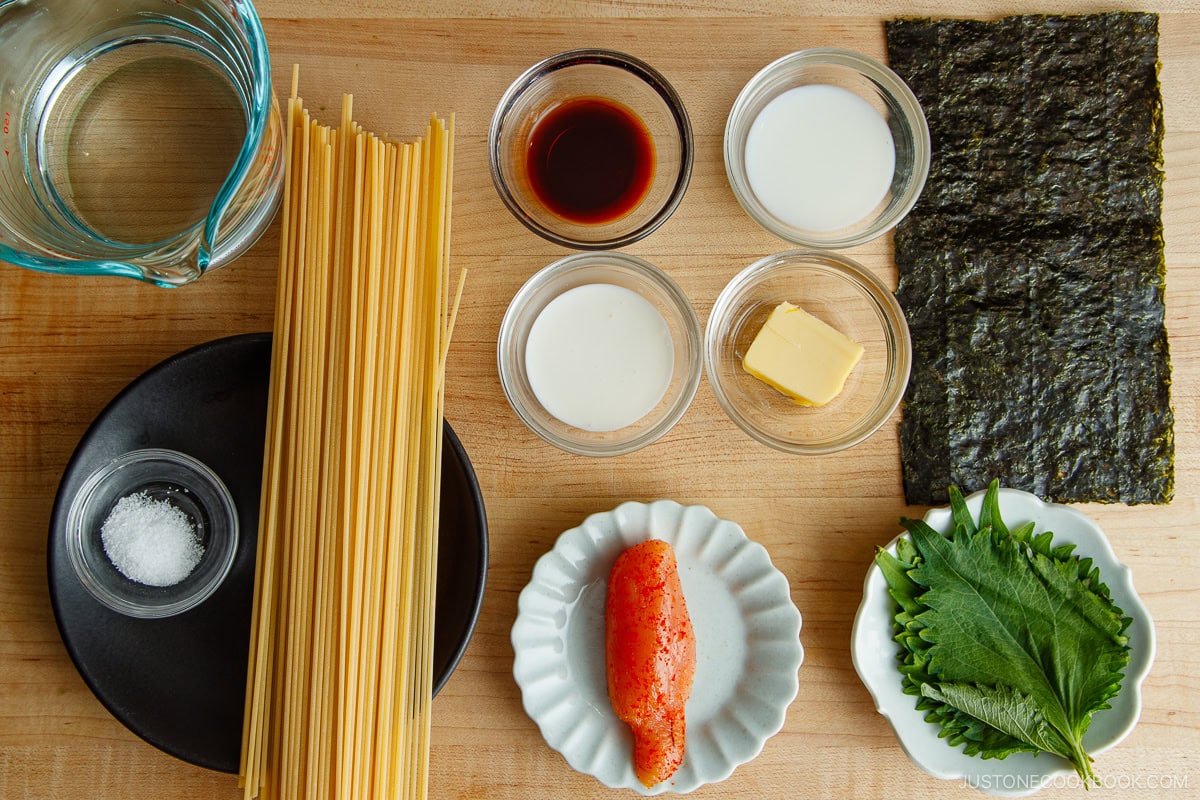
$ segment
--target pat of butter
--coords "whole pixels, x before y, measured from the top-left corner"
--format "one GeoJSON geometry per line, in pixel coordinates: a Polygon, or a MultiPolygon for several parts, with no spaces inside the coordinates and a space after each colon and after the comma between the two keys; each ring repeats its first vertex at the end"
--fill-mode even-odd
{"type": "Polygon", "coordinates": [[[773,310],[743,358],[743,365],[747,372],[794,399],[797,403],[814,406],[826,404],[841,392],[850,373],[864,354],[864,347],[804,310],[785,301],[773,310]]]}

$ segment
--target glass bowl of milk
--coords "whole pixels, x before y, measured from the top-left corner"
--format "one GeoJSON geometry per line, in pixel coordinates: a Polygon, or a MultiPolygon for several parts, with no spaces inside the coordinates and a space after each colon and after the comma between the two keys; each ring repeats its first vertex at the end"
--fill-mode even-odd
{"type": "Polygon", "coordinates": [[[498,338],[498,369],[503,389],[513,410],[536,435],[565,451],[588,456],[615,456],[638,450],[665,435],[684,414],[696,393],[702,372],[701,329],[697,316],[685,293],[664,271],[642,259],[614,251],[569,255],[549,265],[529,279],[514,296],[502,322],[498,338]]]}
{"type": "Polygon", "coordinates": [[[748,266],[727,283],[715,302],[705,330],[705,363],[708,380],[719,403],[731,420],[753,439],[781,451],[801,455],[819,455],[841,451],[863,442],[882,426],[897,409],[906,390],[911,368],[911,337],[904,315],[892,292],[873,273],[854,260],[830,251],[794,250],[765,257],[748,266]],[[767,355],[755,362],[751,350],[765,346],[767,355]],[[853,349],[853,358],[842,356],[838,348],[853,349]],[[782,325],[774,324],[781,315],[792,320],[782,325]]]}
{"type": "Polygon", "coordinates": [[[766,230],[792,243],[810,247],[845,248],[865,243],[892,229],[912,208],[922,191],[930,165],[930,137],[924,114],[915,95],[893,71],[869,57],[843,49],[819,48],[788,54],[765,67],[746,84],[730,111],[724,138],[724,158],[731,189],[747,213],[766,230]]]}

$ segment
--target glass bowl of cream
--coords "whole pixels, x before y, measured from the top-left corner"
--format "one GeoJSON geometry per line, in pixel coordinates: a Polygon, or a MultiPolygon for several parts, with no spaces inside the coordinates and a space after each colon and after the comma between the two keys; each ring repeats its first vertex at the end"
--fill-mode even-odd
{"type": "Polygon", "coordinates": [[[106,463],[87,478],[69,506],[65,533],[69,562],[82,585],[97,601],[117,612],[137,618],[160,618],[180,614],[201,604],[219,588],[231,569],[238,549],[239,529],[237,511],[226,485],[208,466],[183,452],[151,448],[128,452],[106,463]]]}
{"type": "Polygon", "coordinates": [[[911,209],[922,192],[930,166],[930,136],[923,111],[915,95],[892,70],[865,55],[836,48],[816,48],[788,54],[765,67],[745,85],[729,113],[724,138],[724,160],[731,189],[746,212],[766,230],[790,242],[807,247],[838,249],[860,245],[892,229],[911,209]]]}
{"type": "Polygon", "coordinates": [[[679,421],[695,396],[702,372],[701,327],[690,301],[673,279],[657,267],[641,258],[614,252],[572,254],[549,265],[530,278],[514,296],[501,323],[497,349],[498,369],[504,393],[516,414],[536,435],[565,451],[579,455],[612,456],[633,452],[659,439],[679,421]]]}

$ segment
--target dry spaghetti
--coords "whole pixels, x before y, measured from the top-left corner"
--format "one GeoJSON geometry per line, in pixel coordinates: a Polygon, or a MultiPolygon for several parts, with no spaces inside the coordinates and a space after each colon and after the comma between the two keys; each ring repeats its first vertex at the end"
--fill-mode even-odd
{"type": "Polygon", "coordinates": [[[422,798],[427,795],[434,615],[445,359],[459,296],[451,307],[448,276],[454,122],[432,117],[422,139],[398,143],[365,131],[352,120],[352,98],[346,95],[336,129],[313,120],[297,93],[298,71],[294,71],[287,116],[287,148],[269,404],[240,778],[246,798],[422,798]]]}

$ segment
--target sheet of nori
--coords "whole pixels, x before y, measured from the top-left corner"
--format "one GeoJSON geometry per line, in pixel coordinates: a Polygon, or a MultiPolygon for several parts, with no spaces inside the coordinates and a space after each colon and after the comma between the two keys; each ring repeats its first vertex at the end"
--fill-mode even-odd
{"type": "Polygon", "coordinates": [[[1163,120],[1157,70],[1158,16],[1124,12],[1075,16],[1019,16],[996,20],[894,20],[885,25],[890,64],[918,96],[929,122],[933,149],[930,175],[919,203],[895,232],[898,291],[913,337],[914,361],[900,426],[904,488],[909,504],[944,504],[950,483],[968,491],[985,488],[990,479],[1060,502],[1166,503],[1172,498],[1174,449],[1169,356],[1164,320],[1165,267],[1161,221],[1163,120]]]}

